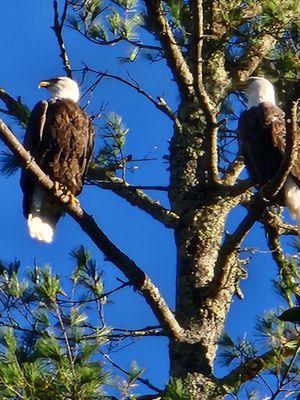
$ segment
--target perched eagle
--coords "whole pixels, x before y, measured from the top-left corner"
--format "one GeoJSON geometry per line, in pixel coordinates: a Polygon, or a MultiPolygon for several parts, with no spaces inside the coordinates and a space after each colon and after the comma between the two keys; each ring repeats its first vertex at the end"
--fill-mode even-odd
{"type": "MultiPolygon", "coordinates": [[[[73,200],[82,190],[83,184],[89,161],[93,150],[94,136],[93,128],[89,116],[78,106],[79,92],[77,82],[67,77],[60,77],[40,82],[38,87],[48,89],[51,95],[50,100],[37,103],[31,113],[24,140],[24,145],[44,172],[55,182],[55,186],[63,189],[73,200]]],[[[23,193],[23,211],[28,223],[30,236],[44,242],[50,243],[53,239],[54,229],[56,224],[63,213],[62,208],[55,199],[49,196],[23,169],[20,182],[23,193]]]]}
{"type": "MultiPolygon", "coordinates": [[[[274,88],[270,81],[262,77],[251,77],[240,85],[245,91],[248,101],[247,110],[242,113],[239,120],[239,139],[241,152],[244,157],[245,163],[251,178],[255,184],[261,187],[273,178],[280,166],[285,152],[285,138],[286,134],[285,115],[283,111],[276,105],[274,88]]],[[[279,204],[285,204],[288,208],[292,217],[296,219],[300,227],[300,163],[296,161],[291,171],[278,198],[279,204]]]]}

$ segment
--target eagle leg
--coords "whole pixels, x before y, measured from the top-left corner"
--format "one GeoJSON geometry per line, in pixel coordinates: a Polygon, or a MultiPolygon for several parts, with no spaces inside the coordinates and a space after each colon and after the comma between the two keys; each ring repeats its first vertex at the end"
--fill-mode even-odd
{"type": "Polygon", "coordinates": [[[77,200],[76,196],[70,193],[70,199],[69,201],[71,205],[78,207],[80,207],[80,203],[78,199],[77,200]]]}
{"type": "Polygon", "coordinates": [[[80,203],[79,201],[74,194],[73,195],[69,189],[65,194],[64,197],[64,201],[67,203],[71,204],[73,206],[80,207],[80,203]]]}
{"type": "Polygon", "coordinates": [[[57,196],[61,197],[67,194],[68,190],[68,188],[64,185],[62,184],[58,181],[54,181],[54,192],[57,196]]]}
{"type": "Polygon", "coordinates": [[[70,203],[71,205],[79,207],[80,206],[80,202],[79,201],[74,194],[72,194],[68,187],[64,185],[57,181],[54,181],[54,191],[57,196],[59,196],[64,203],[70,203]]]}

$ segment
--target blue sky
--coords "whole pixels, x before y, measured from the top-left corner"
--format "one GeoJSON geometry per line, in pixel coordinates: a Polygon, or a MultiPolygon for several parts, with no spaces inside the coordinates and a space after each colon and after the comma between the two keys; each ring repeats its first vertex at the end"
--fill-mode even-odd
{"type": "MultiPolygon", "coordinates": [[[[0,86],[14,96],[19,96],[31,109],[39,99],[46,98],[47,92],[37,89],[38,82],[43,79],[64,75],[56,39],[50,27],[53,23],[52,1],[37,0],[12,2],[8,0],[2,0],[0,4],[1,64],[0,86]]],[[[109,237],[141,267],[146,271],[165,297],[170,306],[174,308],[175,249],[172,231],[166,229],[150,217],[110,192],[86,186],[80,200],[82,205],[96,220],[109,237]]],[[[69,275],[72,264],[68,253],[81,243],[91,250],[99,265],[103,265],[107,287],[117,286],[116,276],[123,278],[113,265],[103,261],[103,257],[72,219],[67,216],[58,223],[54,244],[44,245],[30,239],[21,207],[22,200],[18,174],[8,179],[0,177],[1,192],[0,203],[1,237],[0,246],[0,258],[8,261],[16,258],[21,260],[24,271],[36,261],[37,265],[51,264],[54,271],[65,277],[69,275]]],[[[138,94],[112,80],[103,80],[96,92],[87,112],[96,113],[103,103],[108,103],[108,109],[122,116],[129,131],[127,138],[126,152],[140,158],[151,152],[156,161],[143,163],[134,174],[128,173],[128,181],[133,184],[168,185],[167,164],[162,162],[162,156],[167,153],[168,141],[172,134],[172,126],[169,120],[138,94]]],[[[124,54],[128,46],[100,47],[89,43],[67,28],[64,37],[73,69],[82,68],[82,60],[92,67],[125,76],[128,70],[145,90],[149,91],[153,96],[163,96],[172,107],[176,108],[177,92],[165,62],[151,63],[142,58],[135,64],[120,64],[116,57],[124,54]]],[[[276,306],[279,300],[274,294],[270,280],[275,277],[276,271],[265,243],[263,229],[256,225],[245,242],[245,246],[260,246],[264,252],[254,255],[248,269],[250,277],[241,284],[245,297],[244,302],[235,298],[226,325],[228,332],[234,336],[242,336],[246,331],[251,336],[255,315],[276,306]]],[[[154,384],[163,387],[168,375],[168,352],[166,339],[146,339],[113,355],[123,367],[128,369],[132,360],[136,360],[138,365],[145,368],[145,377],[151,379],[154,384]]],[[[124,328],[139,328],[156,323],[144,300],[129,288],[113,297],[114,303],[105,307],[108,324],[124,328]]],[[[20,139],[24,133],[19,126],[4,118],[20,139]]],[[[242,211],[238,210],[230,220],[229,229],[240,219],[242,211]]],[[[148,192],[167,206],[166,196],[155,192],[148,192]]],[[[101,144],[101,132],[97,132],[97,147],[101,144]]],[[[4,150],[4,145],[0,143],[0,149],[4,150]]],[[[218,367],[217,374],[223,373],[218,367]]]]}

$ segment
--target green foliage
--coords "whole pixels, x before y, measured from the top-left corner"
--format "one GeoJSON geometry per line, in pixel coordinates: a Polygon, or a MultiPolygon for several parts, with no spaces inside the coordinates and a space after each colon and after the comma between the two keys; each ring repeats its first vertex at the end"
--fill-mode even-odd
{"type": "Polygon", "coordinates": [[[136,397],[133,393],[134,390],[138,385],[137,381],[141,376],[144,370],[143,369],[138,367],[136,363],[137,362],[132,362],[130,370],[129,370],[126,378],[124,379],[119,380],[118,385],[119,390],[120,390],[122,400],[123,399],[127,399],[134,400],[137,398],[136,397]]]}
{"type": "Polygon", "coordinates": [[[142,20],[140,15],[134,15],[131,17],[122,18],[122,16],[115,10],[113,10],[111,14],[107,16],[107,20],[109,24],[109,27],[111,31],[115,36],[127,39],[133,39],[134,37],[134,28],[140,25],[142,21],[142,20]]]}
{"type": "Polygon", "coordinates": [[[105,125],[102,130],[103,132],[102,138],[103,136],[104,145],[96,158],[96,162],[100,165],[110,169],[115,170],[119,169],[123,167],[123,163],[127,161],[127,157],[124,157],[123,150],[124,144],[125,146],[126,136],[129,130],[130,129],[126,128],[122,122],[122,118],[114,113],[112,113],[107,117],[105,125]]]}
{"type": "Polygon", "coordinates": [[[89,293],[93,293],[96,299],[97,298],[102,295],[104,285],[102,278],[102,272],[98,270],[97,264],[95,260],[91,259],[91,254],[85,250],[82,245],[71,253],[72,258],[74,258],[76,262],[76,268],[72,276],[75,285],[77,284],[81,285],[89,290],[89,293]]]}
{"type": "Polygon", "coordinates": [[[137,6],[137,0],[114,0],[114,3],[118,5],[118,6],[122,8],[126,11],[134,11],[137,6]]]}
{"type": "MultiPolygon", "coordinates": [[[[85,247],[81,246],[70,253],[76,265],[65,290],[61,286],[60,277],[52,272],[50,266],[42,267],[35,266],[29,269],[28,275],[20,280],[19,261],[8,264],[0,262],[0,385],[1,399],[6,400],[24,399],[29,400],[63,400],[71,398],[81,400],[100,400],[103,396],[105,388],[114,383],[110,377],[109,371],[103,369],[103,354],[108,353],[112,347],[116,350],[117,344],[112,345],[112,329],[106,325],[101,311],[107,297],[103,292],[102,274],[95,261],[85,247]],[[90,311],[91,320],[85,312],[90,311]]],[[[135,389],[137,381],[143,370],[133,365],[129,373],[127,384],[128,389],[135,389]]],[[[118,341],[123,340],[119,334],[118,341]]],[[[116,378],[114,386],[118,386],[116,378]]]]}
{"type": "Polygon", "coordinates": [[[166,392],[163,396],[163,400],[190,400],[185,387],[184,382],[180,379],[172,378],[166,388],[166,392]]]}
{"type": "Polygon", "coordinates": [[[14,155],[11,152],[7,151],[2,151],[0,154],[0,174],[5,176],[7,178],[16,173],[21,166],[20,160],[14,155]]]}
{"type": "Polygon", "coordinates": [[[34,269],[28,274],[33,284],[33,291],[37,294],[41,301],[45,302],[45,304],[50,304],[55,303],[58,295],[60,294],[64,294],[63,290],[61,289],[58,275],[52,275],[51,268],[49,267],[44,268],[34,267],[34,269]]]}
{"type": "Polygon", "coordinates": [[[233,340],[228,334],[224,333],[221,338],[219,342],[220,348],[219,358],[219,362],[224,366],[228,366],[235,361],[241,363],[248,361],[256,356],[256,351],[254,344],[252,343],[245,337],[236,341],[233,340]]]}
{"type": "Polygon", "coordinates": [[[143,21],[141,14],[136,11],[137,0],[116,0],[107,4],[101,0],[79,1],[81,0],[73,2],[73,7],[74,13],[70,14],[68,17],[69,26],[80,32],[86,37],[91,40],[100,43],[111,42],[109,43],[117,42],[123,39],[128,40],[132,40],[137,37],[136,28],[142,25],[143,21]]]}
{"type": "Polygon", "coordinates": [[[290,307],[293,307],[298,301],[298,297],[300,294],[299,290],[300,278],[300,272],[299,263],[296,258],[292,257],[285,256],[285,257],[281,259],[281,266],[279,274],[278,280],[273,282],[275,287],[278,294],[283,297],[283,298],[290,307]]]}

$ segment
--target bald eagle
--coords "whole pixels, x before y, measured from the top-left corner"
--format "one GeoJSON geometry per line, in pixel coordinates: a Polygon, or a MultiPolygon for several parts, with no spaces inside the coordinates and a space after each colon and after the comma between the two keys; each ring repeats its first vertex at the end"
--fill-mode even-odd
{"type": "MultiPolygon", "coordinates": [[[[39,87],[48,89],[51,95],[48,101],[44,100],[36,104],[31,113],[24,140],[24,146],[30,153],[42,170],[57,184],[68,192],[70,197],[78,195],[82,190],[85,176],[93,148],[94,140],[94,132],[89,116],[78,106],[79,92],[77,82],[67,77],[60,77],[39,82],[39,87]]],[[[47,194],[29,175],[26,170],[22,171],[20,184],[23,192],[23,212],[28,224],[30,236],[43,242],[50,243],[53,239],[55,225],[63,214],[63,210],[56,200],[47,194]]]]}
{"type": "MultiPolygon", "coordinates": [[[[239,121],[239,140],[241,152],[244,157],[245,163],[252,180],[255,184],[261,187],[273,178],[280,166],[285,152],[285,138],[286,134],[285,115],[283,111],[276,105],[274,88],[271,82],[262,77],[251,77],[239,86],[244,88],[248,101],[246,110],[241,114],[239,121]]],[[[292,217],[297,220],[300,227],[300,171],[299,164],[296,162],[291,171],[277,200],[279,204],[287,206],[292,217]]]]}

